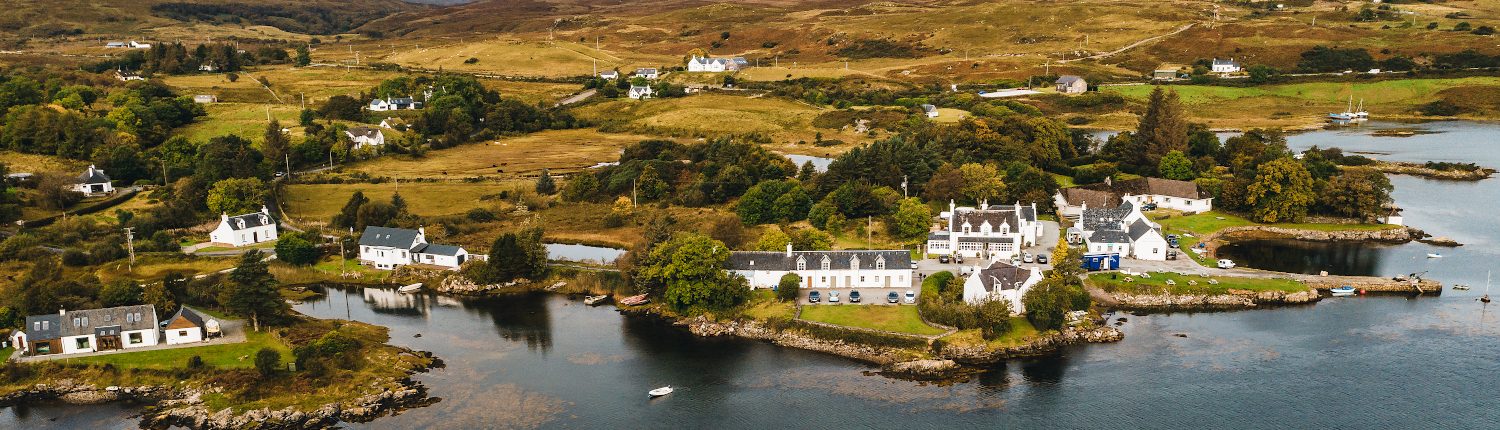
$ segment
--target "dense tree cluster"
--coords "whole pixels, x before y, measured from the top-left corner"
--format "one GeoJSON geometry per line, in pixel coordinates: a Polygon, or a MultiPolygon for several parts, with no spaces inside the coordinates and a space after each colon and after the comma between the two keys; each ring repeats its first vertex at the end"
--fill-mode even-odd
{"type": "Polygon", "coordinates": [[[250,24],[271,26],[292,33],[327,35],[349,32],[369,22],[389,15],[391,11],[378,8],[350,7],[339,7],[304,4],[257,4],[253,2],[229,3],[212,3],[168,2],[151,5],[152,14],[182,21],[204,21],[216,24],[250,24]]]}
{"type": "MultiPolygon", "coordinates": [[[[429,139],[429,144],[435,149],[491,138],[508,133],[526,133],[549,129],[563,129],[576,127],[581,123],[567,111],[560,109],[546,109],[514,99],[502,97],[499,92],[485,87],[471,75],[440,74],[431,76],[400,76],[383,81],[360,99],[407,97],[425,103],[411,128],[429,139]]],[[[360,109],[364,102],[344,96],[334,96],[321,110],[324,117],[360,121],[364,120],[360,109]]]]}

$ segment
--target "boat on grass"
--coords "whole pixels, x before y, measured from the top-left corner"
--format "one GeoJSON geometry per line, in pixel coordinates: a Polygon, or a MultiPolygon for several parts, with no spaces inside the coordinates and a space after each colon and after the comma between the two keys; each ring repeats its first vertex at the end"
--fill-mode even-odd
{"type": "Polygon", "coordinates": [[[591,306],[596,305],[603,302],[610,297],[607,295],[598,295],[596,296],[589,296],[585,297],[584,303],[591,306]]]}
{"type": "Polygon", "coordinates": [[[401,293],[413,293],[419,291],[423,288],[424,283],[414,283],[400,287],[397,291],[401,293]]]}
{"type": "Polygon", "coordinates": [[[1356,294],[1356,290],[1353,286],[1345,286],[1337,287],[1330,290],[1333,296],[1338,297],[1347,296],[1351,296],[1356,294]]]}
{"type": "Polygon", "coordinates": [[[665,386],[659,388],[653,389],[648,392],[649,398],[654,398],[664,396],[672,393],[675,390],[669,386],[665,386]]]}
{"type": "Polygon", "coordinates": [[[646,304],[650,301],[646,294],[639,294],[641,295],[632,296],[619,300],[619,304],[626,306],[637,306],[646,304]]]}

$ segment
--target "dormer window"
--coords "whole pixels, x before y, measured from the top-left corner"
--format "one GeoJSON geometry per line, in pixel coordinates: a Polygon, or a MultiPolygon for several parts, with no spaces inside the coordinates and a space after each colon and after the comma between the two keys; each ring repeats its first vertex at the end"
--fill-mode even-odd
{"type": "Polygon", "coordinates": [[[885,270],[885,261],[882,257],[877,259],[875,263],[876,269],[877,270],[885,270]]]}
{"type": "Polygon", "coordinates": [[[966,223],[963,227],[963,233],[967,234],[971,233],[971,226],[967,224],[966,223]]]}
{"type": "Polygon", "coordinates": [[[796,265],[797,270],[802,271],[802,270],[806,270],[806,263],[805,258],[801,257],[800,256],[797,260],[796,265]]]}
{"type": "Polygon", "coordinates": [[[831,270],[831,260],[825,255],[822,260],[820,265],[822,270],[831,270]]]}
{"type": "Polygon", "coordinates": [[[859,269],[860,268],[859,259],[857,256],[850,258],[850,269],[855,270],[859,269]]]}

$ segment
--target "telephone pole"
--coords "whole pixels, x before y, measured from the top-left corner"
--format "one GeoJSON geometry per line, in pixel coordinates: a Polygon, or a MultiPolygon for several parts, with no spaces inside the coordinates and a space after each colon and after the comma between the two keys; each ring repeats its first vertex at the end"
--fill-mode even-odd
{"type": "Polygon", "coordinates": [[[124,229],[127,241],[127,247],[129,255],[129,259],[128,272],[133,272],[133,265],[135,261],[135,253],[133,247],[133,227],[125,227],[124,229]]]}

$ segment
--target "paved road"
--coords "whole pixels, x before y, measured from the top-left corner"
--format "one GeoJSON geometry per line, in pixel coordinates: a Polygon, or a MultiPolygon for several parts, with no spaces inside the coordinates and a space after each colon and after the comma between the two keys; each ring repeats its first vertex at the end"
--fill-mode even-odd
{"type": "Polygon", "coordinates": [[[580,102],[596,94],[597,90],[593,89],[589,89],[576,94],[575,94],[560,101],[553,106],[564,106],[580,102]]]}

